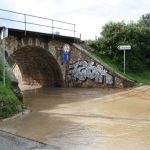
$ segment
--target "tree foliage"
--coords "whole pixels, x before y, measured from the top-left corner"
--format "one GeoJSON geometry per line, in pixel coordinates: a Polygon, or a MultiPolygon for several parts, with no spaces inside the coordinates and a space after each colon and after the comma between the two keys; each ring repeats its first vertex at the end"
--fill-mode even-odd
{"type": "Polygon", "coordinates": [[[139,20],[139,25],[141,25],[145,27],[150,27],[150,13],[142,15],[140,19],[139,20]]]}
{"type": "Polygon", "coordinates": [[[105,56],[109,57],[112,61],[114,63],[118,64],[118,66],[123,66],[123,51],[118,50],[117,47],[120,45],[131,45],[132,49],[131,51],[127,51],[126,54],[126,61],[127,71],[137,72],[141,72],[145,69],[149,69],[150,65],[150,18],[150,14],[146,14],[148,15],[143,15],[138,22],[139,23],[134,23],[132,22],[128,24],[127,24],[123,22],[110,22],[105,25],[102,30],[101,34],[101,38],[100,38],[96,41],[92,42],[91,45],[97,51],[94,51],[102,57],[105,56]],[[145,18],[149,19],[149,22],[145,22],[145,18]]]}

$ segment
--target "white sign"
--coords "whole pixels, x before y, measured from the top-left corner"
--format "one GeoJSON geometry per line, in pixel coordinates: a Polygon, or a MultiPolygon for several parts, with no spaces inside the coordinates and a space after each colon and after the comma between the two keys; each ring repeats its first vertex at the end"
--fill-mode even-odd
{"type": "Polygon", "coordinates": [[[131,45],[119,45],[117,48],[120,50],[131,50],[131,45]]]}
{"type": "Polygon", "coordinates": [[[124,52],[124,72],[125,74],[126,63],[125,56],[126,50],[131,50],[131,45],[120,45],[117,47],[119,50],[123,50],[124,52]]]}
{"type": "Polygon", "coordinates": [[[8,36],[8,28],[3,28],[1,31],[1,39],[7,38],[8,36]]]}
{"type": "Polygon", "coordinates": [[[69,53],[70,51],[70,45],[68,44],[64,44],[63,49],[64,53],[69,53]]]}

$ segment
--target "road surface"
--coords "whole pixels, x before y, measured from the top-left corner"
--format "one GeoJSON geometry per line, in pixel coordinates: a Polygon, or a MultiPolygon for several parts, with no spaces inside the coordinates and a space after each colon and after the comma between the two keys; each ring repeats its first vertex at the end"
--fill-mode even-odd
{"type": "Polygon", "coordinates": [[[14,119],[6,121],[0,122],[0,129],[11,133],[41,142],[62,150],[150,150],[150,86],[142,86],[138,87],[129,89],[95,89],[91,88],[87,89],[80,89],[76,88],[66,89],[47,89],[25,90],[24,93],[24,101],[27,106],[31,109],[31,113],[27,115],[14,119]]]}

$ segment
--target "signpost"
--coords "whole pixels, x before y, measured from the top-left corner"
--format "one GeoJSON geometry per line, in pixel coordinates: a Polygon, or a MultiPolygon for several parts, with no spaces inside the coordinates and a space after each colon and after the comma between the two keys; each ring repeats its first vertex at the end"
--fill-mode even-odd
{"type": "Polygon", "coordinates": [[[118,50],[123,50],[124,52],[124,74],[125,72],[126,67],[125,63],[126,65],[125,54],[126,50],[131,50],[131,45],[120,45],[116,48],[118,48],[118,50]]]}
{"type": "Polygon", "coordinates": [[[65,75],[65,79],[66,87],[68,87],[68,80],[67,76],[68,68],[68,63],[70,59],[70,45],[68,44],[64,44],[63,49],[63,60],[65,63],[66,72],[65,75]]]}
{"type": "Polygon", "coordinates": [[[64,54],[63,52],[63,58],[64,62],[68,62],[70,59],[70,45],[68,44],[64,44],[63,49],[64,54]]]}
{"type": "Polygon", "coordinates": [[[117,48],[120,50],[131,50],[131,45],[119,45],[117,48]]]}
{"type": "Polygon", "coordinates": [[[8,28],[4,27],[3,28],[1,31],[1,38],[3,41],[3,84],[5,88],[6,83],[5,79],[6,81],[5,75],[6,77],[5,68],[5,62],[6,64],[5,55],[5,40],[8,36],[8,28]]]}

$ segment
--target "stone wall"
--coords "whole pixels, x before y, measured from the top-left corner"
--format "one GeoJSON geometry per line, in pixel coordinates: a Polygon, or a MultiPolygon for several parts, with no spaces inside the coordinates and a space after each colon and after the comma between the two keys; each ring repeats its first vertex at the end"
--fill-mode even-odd
{"type": "Polygon", "coordinates": [[[77,44],[73,44],[73,46],[70,55],[71,55],[71,59],[68,65],[68,70],[67,75],[69,83],[69,86],[74,87],[116,87],[122,88],[125,87],[129,87],[134,85],[134,82],[131,81],[109,69],[109,67],[104,64],[103,64],[82,47],[77,44]]]}

